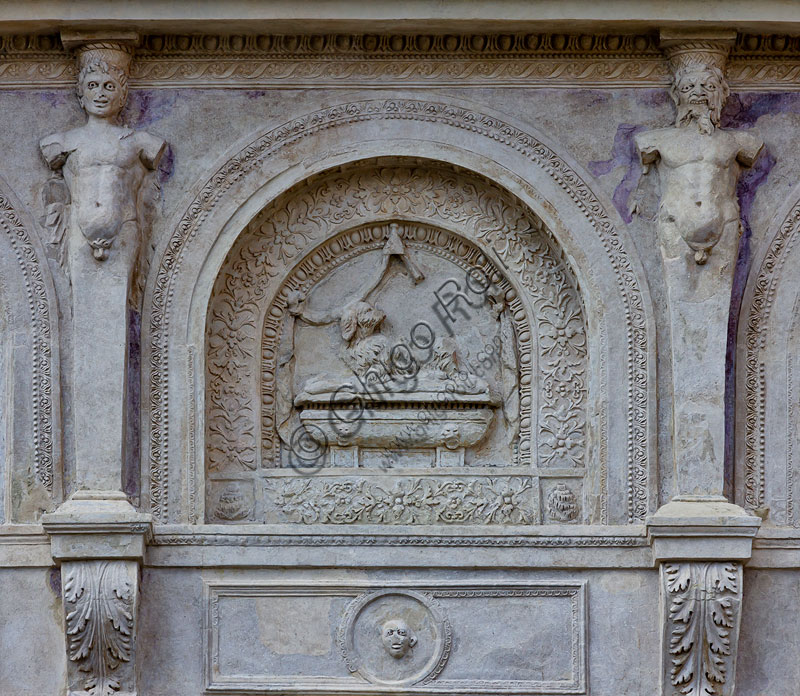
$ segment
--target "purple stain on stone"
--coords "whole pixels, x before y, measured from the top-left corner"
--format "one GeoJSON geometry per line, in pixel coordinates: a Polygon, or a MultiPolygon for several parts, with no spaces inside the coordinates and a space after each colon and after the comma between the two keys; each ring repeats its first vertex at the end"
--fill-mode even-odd
{"type": "Polygon", "coordinates": [[[50,92],[44,92],[39,94],[39,98],[54,108],[62,107],[68,100],[68,98],[73,98],[77,103],[77,98],[72,90],[62,90],[64,91],[50,92]]]}
{"type": "Polygon", "coordinates": [[[163,185],[167,181],[171,178],[174,172],[174,162],[175,156],[172,147],[168,144],[159,164],[158,169],[158,177],[159,183],[163,185]]]}
{"type": "Polygon", "coordinates": [[[743,171],[737,184],[737,195],[739,203],[742,231],[734,274],[731,296],[731,306],[729,315],[726,354],[725,393],[725,453],[724,478],[725,494],[729,499],[733,499],[734,483],[734,430],[736,392],[735,388],[736,348],[736,337],[738,330],[738,321],[745,287],[751,264],[751,254],[750,241],[753,233],[750,224],[750,214],[757,190],[767,179],[776,162],[766,146],[752,167],[743,171]]]}
{"type": "Polygon", "coordinates": [[[61,599],[62,593],[61,572],[59,567],[50,567],[48,575],[48,586],[57,598],[61,599]]]}
{"type": "Polygon", "coordinates": [[[176,96],[174,92],[163,90],[137,90],[131,92],[126,105],[123,111],[121,120],[130,127],[135,129],[144,128],[158,121],[169,113],[175,104],[176,96]]]}
{"type": "Polygon", "coordinates": [[[245,97],[249,99],[258,99],[266,96],[267,92],[266,90],[246,90],[244,93],[245,97]]]}
{"type": "Polygon", "coordinates": [[[138,498],[140,492],[139,465],[140,451],[139,442],[140,429],[139,425],[140,411],[140,369],[141,317],[139,312],[128,308],[128,342],[127,395],[128,409],[127,414],[125,451],[126,455],[123,463],[122,482],[124,492],[132,499],[138,498]]]}
{"type": "Polygon", "coordinates": [[[642,174],[642,170],[634,140],[634,136],[645,128],[642,125],[622,124],[618,125],[609,159],[600,161],[592,161],[588,163],[589,171],[595,176],[605,176],[618,167],[625,167],[625,172],[621,181],[616,188],[612,198],[614,205],[625,222],[630,223],[632,219],[629,203],[630,196],[637,187],[642,174]]]}
{"type": "Polygon", "coordinates": [[[793,113],[800,114],[800,93],[742,93],[740,94],[732,94],[728,99],[721,115],[721,125],[725,128],[752,128],[760,117],[767,115],[793,113]]]}
{"type": "Polygon", "coordinates": [[[668,104],[672,105],[672,99],[668,90],[662,89],[649,89],[636,93],[636,103],[641,106],[658,108],[668,104]]]}

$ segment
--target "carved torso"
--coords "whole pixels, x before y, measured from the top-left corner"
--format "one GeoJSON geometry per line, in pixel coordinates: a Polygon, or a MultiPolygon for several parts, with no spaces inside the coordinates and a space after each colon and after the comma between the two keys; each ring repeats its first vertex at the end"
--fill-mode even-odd
{"type": "Polygon", "coordinates": [[[95,127],[86,126],[50,136],[41,141],[41,149],[50,166],[55,169],[62,168],[71,196],[74,220],[82,233],[90,242],[109,241],[115,237],[124,223],[137,220],[138,197],[146,172],[156,167],[165,146],[163,141],[149,134],[114,125],[95,127]]]}
{"type": "Polygon", "coordinates": [[[659,221],[669,236],[673,236],[669,230],[674,226],[692,249],[707,249],[715,245],[727,225],[735,222],[738,227],[739,209],[735,193],[741,165],[751,166],[763,145],[756,136],[748,132],[716,129],[710,134],[704,134],[691,126],[660,129],[640,134],[635,138],[644,164],[657,164],[661,180],[661,198],[659,210],[659,221]]]}

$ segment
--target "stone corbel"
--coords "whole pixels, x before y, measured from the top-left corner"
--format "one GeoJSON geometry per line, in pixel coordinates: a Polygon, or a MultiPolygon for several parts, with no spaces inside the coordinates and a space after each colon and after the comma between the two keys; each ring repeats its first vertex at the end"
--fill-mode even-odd
{"type": "Polygon", "coordinates": [[[136,681],[136,644],[139,589],[139,571],[148,540],[152,537],[152,516],[135,511],[123,494],[103,492],[101,497],[85,491],[75,494],[56,511],[43,517],[43,525],[51,540],[51,552],[56,563],[60,565],[68,667],[68,696],[134,696],[138,693],[136,681]]]}
{"type": "Polygon", "coordinates": [[[737,506],[725,501],[671,501],[648,520],[648,536],[652,547],[654,563],[660,567],[661,621],[661,696],[733,696],[734,690],[743,583],[743,565],[751,558],[752,542],[762,520],[746,513],[737,506]]]}

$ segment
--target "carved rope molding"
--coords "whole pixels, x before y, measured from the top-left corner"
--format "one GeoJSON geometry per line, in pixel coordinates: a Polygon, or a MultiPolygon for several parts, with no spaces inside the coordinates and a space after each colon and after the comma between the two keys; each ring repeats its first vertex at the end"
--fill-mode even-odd
{"type": "Polygon", "coordinates": [[[34,471],[36,479],[52,494],[54,485],[53,404],[52,359],[53,337],[51,333],[51,321],[50,306],[44,274],[49,271],[44,270],[31,238],[31,234],[25,226],[8,198],[0,192],[0,225],[9,240],[17,262],[25,280],[25,292],[27,296],[33,342],[32,359],[33,363],[31,400],[33,416],[33,429],[34,471]]]}
{"type": "Polygon", "coordinates": [[[168,500],[169,479],[167,446],[168,436],[167,367],[169,351],[168,346],[173,286],[180,272],[184,251],[208,216],[209,212],[235,183],[258,169],[262,162],[285,146],[321,131],[356,122],[397,119],[431,121],[472,132],[491,139],[498,145],[514,149],[550,176],[570,197],[597,233],[615,272],[625,308],[626,326],[626,361],[629,377],[627,405],[628,430],[627,441],[628,521],[644,520],[648,510],[648,350],[647,321],[641,291],[627,251],[618,232],[603,206],[580,176],[552,150],[528,133],[497,118],[464,108],[420,100],[368,100],[343,104],[308,114],[275,128],[251,143],[215,173],[190,205],[172,233],[156,270],[150,310],[150,360],[149,391],[150,421],[149,454],[151,509],[156,520],[169,521],[168,500]]]}
{"type": "MultiPolygon", "coordinates": [[[[391,84],[522,86],[549,85],[602,88],[626,86],[665,87],[670,83],[670,71],[658,47],[656,34],[639,35],[506,33],[502,34],[435,35],[419,34],[237,35],[194,34],[190,35],[145,35],[130,77],[133,87],[292,87],[323,84],[362,87],[391,84]]],[[[76,74],[75,63],[63,48],[58,35],[12,35],[0,37],[0,88],[72,88],[76,74]]],[[[731,56],[727,77],[734,89],[800,89],[800,43],[797,38],[775,35],[740,35],[731,56]]]]}
{"type": "Polygon", "coordinates": [[[742,566],[738,563],[687,563],[663,564],[661,572],[665,600],[663,674],[665,689],[663,693],[678,696],[729,696],[733,694],[740,616],[742,584],[742,566]]]}
{"type": "Polygon", "coordinates": [[[745,336],[745,408],[744,507],[750,511],[765,506],[765,446],[764,423],[766,407],[766,377],[762,354],[766,348],[768,323],[783,268],[800,235],[800,201],[797,202],[784,220],[769,246],[756,276],[752,301],[749,308],[745,336]]]}

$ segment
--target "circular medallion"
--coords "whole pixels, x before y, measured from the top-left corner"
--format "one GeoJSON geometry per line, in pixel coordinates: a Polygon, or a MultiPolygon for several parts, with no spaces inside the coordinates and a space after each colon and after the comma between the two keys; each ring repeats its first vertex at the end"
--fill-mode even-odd
{"type": "Polygon", "coordinates": [[[439,604],[430,595],[410,590],[380,590],[361,595],[348,606],[339,629],[338,642],[349,671],[359,674],[372,683],[396,686],[404,686],[432,680],[441,673],[449,656],[452,642],[451,627],[439,604]]]}

